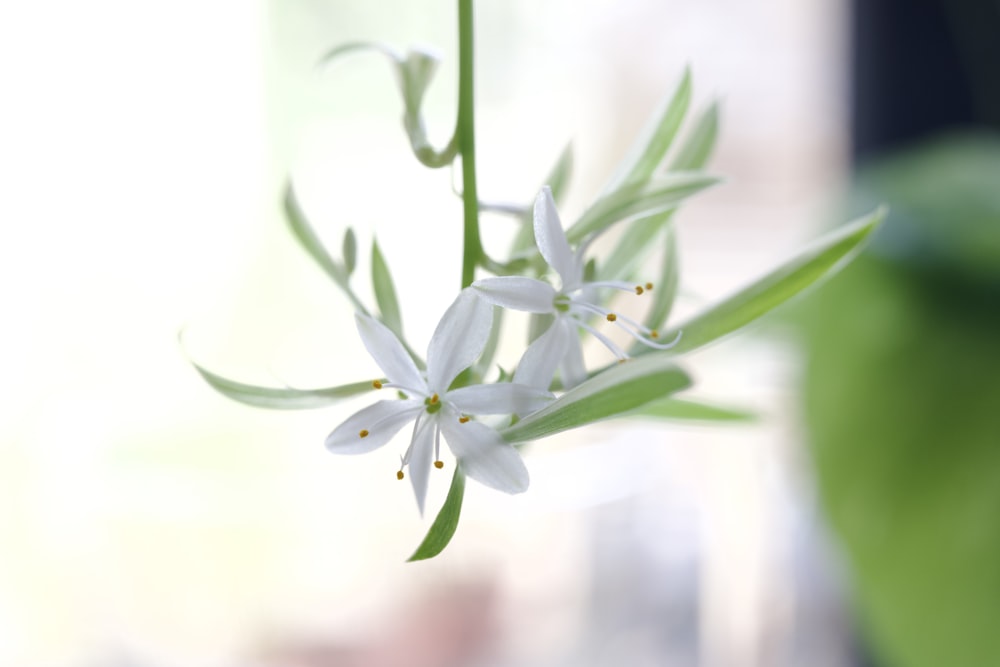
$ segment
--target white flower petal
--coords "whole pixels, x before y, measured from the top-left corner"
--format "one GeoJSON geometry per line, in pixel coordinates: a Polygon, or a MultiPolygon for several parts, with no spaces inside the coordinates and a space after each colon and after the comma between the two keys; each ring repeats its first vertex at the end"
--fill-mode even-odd
{"type": "Polygon", "coordinates": [[[425,383],[411,357],[390,329],[373,318],[362,314],[356,314],[357,329],[366,348],[390,382],[413,391],[423,390],[425,383]]]}
{"type": "Polygon", "coordinates": [[[566,318],[558,317],[549,328],[542,335],[535,339],[527,349],[519,362],[513,378],[514,383],[527,385],[541,389],[548,389],[557,368],[568,347],[574,344],[575,328],[567,325],[566,318]]]}
{"type": "Polygon", "coordinates": [[[326,448],[336,454],[358,454],[370,452],[386,444],[405,424],[414,419],[423,407],[421,402],[413,400],[387,400],[380,401],[357,412],[332,431],[325,441],[326,448]]]}
{"type": "Polygon", "coordinates": [[[483,424],[472,421],[463,424],[444,419],[441,423],[441,429],[451,450],[458,459],[463,471],[470,477],[489,487],[512,494],[524,492],[529,486],[529,475],[526,467],[517,450],[501,438],[497,432],[483,424]]]}
{"type": "Polygon", "coordinates": [[[512,309],[536,313],[554,313],[554,300],[557,295],[557,291],[547,283],[536,279],[517,276],[504,276],[483,279],[473,283],[472,287],[479,293],[482,298],[492,304],[512,309]]]}
{"type": "Polygon", "coordinates": [[[559,366],[562,383],[565,389],[571,388],[581,383],[587,379],[587,373],[584,362],[581,344],[579,338],[574,331],[568,339],[567,345],[559,366]]]}
{"type": "Polygon", "coordinates": [[[462,413],[473,415],[489,414],[521,414],[536,411],[555,398],[550,392],[523,384],[505,383],[498,383],[489,385],[474,385],[461,388],[449,392],[444,399],[462,413]]]}
{"type": "Polygon", "coordinates": [[[407,468],[410,477],[419,511],[422,517],[423,514],[433,453],[433,444],[438,422],[437,416],[428,416],[415,424],[411,445],[411,450],[407,468]]]}
{"type": "Polygon", "coordinates": [[[540,252],[547,262],[562,277],[562,291],[570,291],[579,285],[583,276],[583,265],[577,261],[570,247],[558,216],[555,204],[550,188],[546,185],[539,194],[534,205],[534,229],[536,244],[540,252]]]}
{"type": "Polygon", "coordinates": [[[459,295],[441,319],[430,341],[427,356],[427,384],[431,391],[437,392],[443,395],[458,373],[471,365],[481,354],[489,337],[492,324],[493,308],[489,303],[483,300],[471,289],[465,289],[459,295]]]}

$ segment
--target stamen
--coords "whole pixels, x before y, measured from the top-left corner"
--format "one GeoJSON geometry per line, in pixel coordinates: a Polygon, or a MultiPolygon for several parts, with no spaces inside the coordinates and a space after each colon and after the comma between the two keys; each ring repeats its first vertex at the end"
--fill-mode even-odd
{"type": "Polygon", "coordinates": [[[607,321],[611,322],[615,322],[617,320],[617,316],[613,313],[608,313],[606,317],[607,321]]]}
{"type": "Polygon", "coordinates": [[[438,403],[440,399],[438,394],[434,393],[430,398],[430,405],[434,405],[438,403]]]}
{"type": "Polygon", "coordinates": [[[403,471],[399,470],[396,474],[397,480],[403,480],[405,476],[403,471]]]}
{"type": "Polygon", "coordinates": [[[575,323],[599,340],[603,344],[620,360],[628,359],[628,355],[607,337],[592,327],[580,320],[576,320],[575,323]]]}
{"type": "Polygon", "coordinates": [[[435,424],[435,436],[434,451],[435,467],[441,468],[443,465],[440,460],[440,438],[441,434],[439,425],[435,424]]]}
{"type": "Polygon", "coordinates": [[[360,438],[364,438],[368,436],[369,435],[369,431],[367,429],[363,429],[359,431],[359,436],[360,438]]]}
{"type": "Polygon", "coordinates": [[[649,334],[651,338],[656,339],[659,337],[659,333],[657,330],[653,329],[652,331],[651,329],[650,334],[649,334]]]}
{"type": "Polygon", "coordinates": [[[464,424],[470,421],[470,417],[466,416],[461,416],[459,419],[459,423],[464,424]]]}
{"type": "Polygon", "coordinates": [[[441,469],[445,466],[444,465],[443,461],[437,460],[434,463],[435,468],[440,469],[441,469]]]}
{"type": "Polygon", "coordinates": [[[377,390],[381,389],[383,387],[383,383],[379,380],[377,379],[372,381],[372,387],[377,390]]]}
{"type": "Polygon", "coordinates": [[[649,282],[648,281],[645,285],[645,289],[648,291],[649,291],[653,290],[654,286],[653,283],[649,282]]]}
{"type": "Polygon", "coordinates": [[[640,285],[636,285],[634,289],[635,289],[636,296],[637,295],[642,295],[644,292],[644,288],[640,285]]]}

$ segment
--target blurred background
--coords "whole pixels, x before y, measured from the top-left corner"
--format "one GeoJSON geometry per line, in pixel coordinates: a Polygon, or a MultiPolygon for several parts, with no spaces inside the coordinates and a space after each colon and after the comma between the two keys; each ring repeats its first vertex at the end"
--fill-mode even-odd
{"type": "MultiPolygon", "coordinates": [[[[677,219],[683,265],[681,316],[738,289],[835,223],[887,200],[894,216],[857,267],[766,325],[689,358],[700,396],[760,413],[751,425],[611,423],[538,443],[527,452],[532,489],[516,499],[471,485],[456,540],[439,559],[404,564],[430,523],[417,517],[408,485],[397,484],[395,446],[361,458],[333,458],[321,447],[324,436],[362,401],[313,412],[256,411],[216,395],[191,369],[188,358],[243,382],[317,387],[373,377],[377,372],[355,335],[350,306],[294,243],[280,219],[280,187],[291,172],[310,218],[334,248],[348,225],[356,229],[363,277],[375,234],[396,278],[409,339],[421,349],[459,284],[460,203],[450,192],[451,174],[421,168],[407,151],[392,72],[379,56],[359,54],[322,69],[317,58],[337,43],[360,40],[435,46],[444,59],[425,106],[431,138],[442,145],[454,124],[456,35],[453,3],[434,1],[241,0],[0,4],[0,294],[4,309],[0,375],[0,664],[22,667],[319,667],[365,665],[911,666],[1000,664],[1000,521],[999,330],[998,9],[988,2],[797,2],[758,0],[477,3],[479,174],[484,199],[529,203],[566,142],[573,140],[576,169],[563,220],[583,211],[645,121],[691,65],[697,110],[721,98],[724,121],[712,169],[728,182],[685,207],[677,219]]],[[[486,243],[500,243],[514,232],[507,221],[488,219],[486,243]]],[[[448,475],[433,482],[428,507],[441,505],[448,475]]]]}

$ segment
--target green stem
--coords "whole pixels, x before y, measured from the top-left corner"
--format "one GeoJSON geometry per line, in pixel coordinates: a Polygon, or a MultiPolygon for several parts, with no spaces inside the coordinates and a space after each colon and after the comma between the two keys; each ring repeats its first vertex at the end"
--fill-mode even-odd
{"type": "Polygon", "coordinates": [[[475,148],[474,97],[473,0],[458,0],[459,30],[459,77],[458,100],[458,147],[462,162],[464,223],[462,279],[462,288],[469,286],[475,278],[475,270],[482,253],[479,225],[479,211],[476,179],[475,148]]]}

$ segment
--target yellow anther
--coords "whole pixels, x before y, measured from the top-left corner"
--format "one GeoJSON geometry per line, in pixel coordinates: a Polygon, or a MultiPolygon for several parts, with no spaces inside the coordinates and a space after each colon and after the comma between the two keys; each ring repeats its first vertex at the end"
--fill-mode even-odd
{"type": "Polygon", "coordinates": [[[430,404],[433,405],[438,403],[440,399],[438,394],[434,393],[430,398],[430,404]]]}
{"type": "Polygon", "coordinates": [[[460,423],[464,424],[470,421],[470,417],[466,416],[462,416],[458,419],[460,423]]]}
{"type": "Polygon", "coordinates": [[[369,431],[365,429],[363,429],[359,431],[359,436],[360,438],[364,438],[368,436],[369,435],[369,431]]]}
{"type": "Polygon", "coordinates": [[[653,290],[654,286],[653,283],[649,282],[648,281],[645,285],[645,290],[649,291],[653,290]]]}
{"type": "Polygon", "coordinates": [[[635,286],[635,291],[636,295],[642,295],[644,291],[643,287],[639,285],[635,286]]]}
{"type": "Polygon", "coordinates": [[[659,334],[657,330],[652,330],[650,333],[650,337],[654,339],[658,338],[659,336],[659,334]]]}
{"type": "Polygon", "coordinates": [[[440,469],[442,469],[444,465],[443,461],[438,460],[434,462],[434,464],[435,468],[440,469]]]}
{"type": "Polygon", "coordinates": [[[372,387],[377,390],[382,388],[383,387],[383,383],[379,380],[375,379],[372,383],[372,387]]]}
{"type": "Polygon", "coordinates": [[[623,364],[626,363],[627,359],[621,358],[623,359],[618,359],[617,363],[619,364],[623,364]]]}
{"type": "Polygon", "coordinates": [[[613,313],[609,313],[606,317],[607,321],[611,322],[615,322],[617,320],[617,316],[613,313]]]}
{"type": "Polygon", "coordinates": [[[404,478],[404,473],[402,470],[398,470],[396,476],[398,481],[399,480],[403,480],[404,478]]]}

